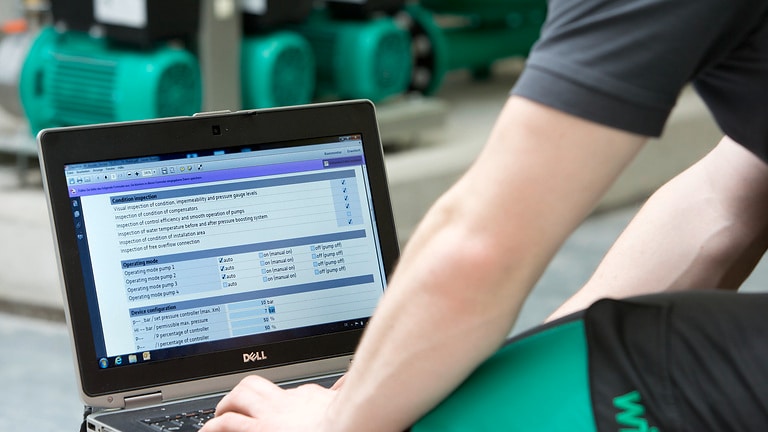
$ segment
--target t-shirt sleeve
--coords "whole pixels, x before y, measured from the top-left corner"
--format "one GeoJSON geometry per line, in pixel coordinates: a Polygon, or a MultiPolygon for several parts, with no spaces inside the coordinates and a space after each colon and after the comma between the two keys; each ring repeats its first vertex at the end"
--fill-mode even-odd
{"type": "Polygon", "coordinates": [[[728,55],[749,33],[751,24],[744,21],[753,11],[751,0],[579,0],[550,0],[547,19],[540,38],[531,51],[525,70],[514,87],[512,93],[586,119],[612,127],[647,136],[659,136],[682,89],[703,71],[716,65],[721,58],[728,55]]]}

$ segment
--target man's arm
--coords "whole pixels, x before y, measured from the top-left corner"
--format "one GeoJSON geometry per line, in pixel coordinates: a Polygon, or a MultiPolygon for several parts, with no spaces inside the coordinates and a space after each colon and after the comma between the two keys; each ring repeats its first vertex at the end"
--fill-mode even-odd
{"type": "Polygon", "coordinates": [[[482,153],[467,173],[431,209],[405,249],[389,287],[364,336],[344,384],[333,398],[318,389],[304,389],[281,398],[269,384],[257,379],[248,380],[223,401],[218,412],[225,413],[209,425],[208,430],[224,430],[250,425],[255,430],[288,430],[401,431],[435,405],[472,372],[475,367],[498,348],[512,326],[523,301],[562,242],[588,214],[604,192],[639,149],[645,138],[591,123],[518,97],[512,97],[505,107],[482,153]],[[296,398],[310,400],[306,405],[296,402],[296,398]]]}
{"type": "Polygon", "coordinates": [[[737,289],[752,270],[768,246],[768,165],[746,149],[726,137],[712,152],[662,187],[650,198],[610,250],[592,277],[583,288],[557,310],[549,319],[554,319],[586,307],[601,297],[619,298],[635,295],[693,289],[737,289]]]}

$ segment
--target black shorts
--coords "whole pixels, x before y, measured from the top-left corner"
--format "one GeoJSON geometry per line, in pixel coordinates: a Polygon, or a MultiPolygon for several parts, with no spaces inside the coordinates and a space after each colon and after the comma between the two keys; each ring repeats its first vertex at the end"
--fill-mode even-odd
{"type": "Polygon", "coordinates": [[[768,332],[768,294],[743,294],[716,292],[705,292],[641,297],[622,301],[603,300],[590,307],[583,316],[589,349],[589,372],[594,414],[599,431],[613,431],[632,427],[627,421],[644,421],[662,431],[768,431],[768,344],[765,336],[768,332]],[[639,413],[644,408],[644,416],[630,415],[639,413]]]}
{"type": "Polygon", "coordinates": [[[436,431],[501,430],[661,432],[666,431],[768,431],[768,347],[763,336],[767,330],[768,294],[745,294],[706,292],[639,297],[625,300],[602,300],[582,312],[535,329],[511,340],[486,362],[456,391],[413,427],[414,432],[436,431]]]}

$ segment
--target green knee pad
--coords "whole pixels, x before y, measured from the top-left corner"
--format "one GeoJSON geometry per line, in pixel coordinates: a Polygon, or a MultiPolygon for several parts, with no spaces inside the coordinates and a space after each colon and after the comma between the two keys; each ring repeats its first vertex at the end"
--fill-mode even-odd
{"type": "Polygon", "coordinates": [[[583,323],[579,320],[550,327],[504,346],[485,362],[457,389],[445,400],[412,427],[412,432],[483,431],[596,431],[590,396],[587,347],[583,323]]]}

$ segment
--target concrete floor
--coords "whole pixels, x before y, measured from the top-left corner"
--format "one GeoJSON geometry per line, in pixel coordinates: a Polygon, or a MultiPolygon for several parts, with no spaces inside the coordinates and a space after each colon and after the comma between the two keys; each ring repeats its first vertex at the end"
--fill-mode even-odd
{"type": "MultiPolygon", "coordinates": [[[[46,208],[38,176],[31,170],[26,186],[20,186],[12,158],[0,164],[0,260],[4,264],[0,269],[0,380],[5,388],[0,394],[0,430],[74,431],[79,425],[82,408],[75,385],[71,355],[63,319],[62,304],[46,208]]],[[[601,205],[601,212],[588,219],[566,243],[551,264],[526,304],[513,332],[518,332],[540,322],[587,279],[609,246],[626,224],[636,209],[635,203],[652,189],[710,148],[717,138],[717,131],[696,97],[686,91],[668,126],[664,137],[651,143],[601,205]]],[[[387,165],[396,220],[402,240],[406,239],[431,202],[467,168],[481,147],[514,79],[516,65],[501,69],[495,81],[471,84],[461,75],[451,78],[439,95],[446,107],[443,126],[411,134],[419,146],[403,145],[387,151],[387,165]]],[[[764,261],[744,286],[747,291],[764,290],[768,285],[768,265],[764,261]]],[[[386,136],[394,126],[382,123],[382,133],[386,136]]]]}
{"type": "Polygon", "coordinates": [[[0,313],[0,344],[2,351],[0,358],[0,380],[3,384],[3,390],[0,394],[0,431],[20,431],[24,430],[78,432],[82,416],[83,406],[75,383],[73,362],[66,329],[63,323],[26,317],[14,314],[0,313]]]}

